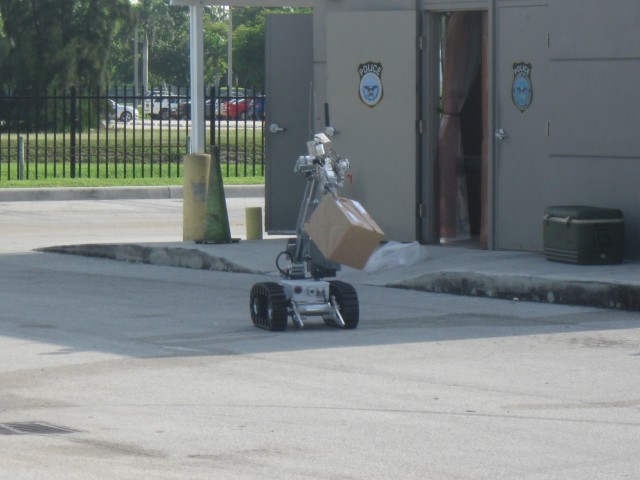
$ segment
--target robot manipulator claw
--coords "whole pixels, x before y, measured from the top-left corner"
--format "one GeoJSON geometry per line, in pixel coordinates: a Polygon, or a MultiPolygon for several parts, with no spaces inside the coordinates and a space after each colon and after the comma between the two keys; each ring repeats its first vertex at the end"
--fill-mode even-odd
{"type": "Polygon", "coordinates": [[[341,188],[343,186],[345,177],[347,172],[350,168],[349,160],[345,158],[338,158],[334,163],[334,168],[338,180],[338,184],[341,188]]]}
{"type": "Polygon", "coordinates": [[[315,171],[316,163],[316,158],[307,154],[306,156],[299,156],[295,164],[294,169],[294,175],[299,173],[304,174],[310,174],[315,171]]]}

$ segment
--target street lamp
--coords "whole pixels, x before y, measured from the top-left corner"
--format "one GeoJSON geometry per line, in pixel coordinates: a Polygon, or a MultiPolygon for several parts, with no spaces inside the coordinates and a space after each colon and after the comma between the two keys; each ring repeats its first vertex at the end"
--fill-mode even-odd
{"type": "Polygon", "coordinates": [[[232,12],[232,8],[230,5],[228,8],[228,30],[227,35],[228,39],[227,46],[227,62],[228,66],[227,73],[227,80],[228,94],[230,94],[233,84],[233,60],[232,49],[233,27],[232,12]]]}
{"type": "Polygon", "coordinates": [[[171,6],[189,6],[190,10],[190,80],[191,102],[191,154],[205,153],[205,124],[204,111],[205,105],[203,71],[203,7],[206,5],[214,5],[219,2],[212,0],[170,0],[171,6]]]}

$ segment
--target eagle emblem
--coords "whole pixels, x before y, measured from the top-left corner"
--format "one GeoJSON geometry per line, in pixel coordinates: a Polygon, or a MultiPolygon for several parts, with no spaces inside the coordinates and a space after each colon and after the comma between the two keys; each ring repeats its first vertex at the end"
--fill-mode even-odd
{"type": "Polygon", "coordinates": [[[531,77],[532,64],[524,63],[525,62],[513,63],[514,78],[512,85],[512,100],[515,106],[522,112],[528,109],[532,102],[533,96],[533,89],[531,77]]]}
{"type": "Polygon", "coordinates": [[[358,73],[360,78],[359,89],[359,96],[362,102],[372,108],[378,104],[382,100],[383,94],[383,86],[381,77],[383,68],[381,63],[373,62],[366,62],[358,66],[358,73]]]}

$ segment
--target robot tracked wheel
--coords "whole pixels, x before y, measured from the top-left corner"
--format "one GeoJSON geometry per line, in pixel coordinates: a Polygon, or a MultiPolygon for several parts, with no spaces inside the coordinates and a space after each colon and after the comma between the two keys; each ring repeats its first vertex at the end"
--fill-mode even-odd
{"type": "Polygon", "coordinates": [[[250,298],[250,309],[252,321],[255,326],[272,331],[281,331],[286,329],[288,316],[287,309],[287,300],[284,293],[284,289],[280,284],[273,282],[256,283],[252,288],[250,298]]]}
{"type": "MultiPolygon", "coordinates": [[[[287,327],[289,315],[293,318],[294,324],[297,328],[302,328],[302,312],[306,315],[321,315],[325,325],[345,329],[356,329],[359,322],[359,303],[356,290],[352,285],[338,280],[331,280],[327,282],[306,281],[309,289],[316,288],[324,288],[323,284],[316,287],[312,284],[328,283],[329,297],[326,301],[312,302],[296,302],[295,295],[288,299],[285,292],[287,288],[283,285],[275,282],[258,283],[253,286],[250,296],[250,309],[253,325],[270,331],[284,331],[287,327]]],[[[286,286],[295,289],[298,282],[294,281],[286,286]]],[[[300,294],[306,295],[308,291],[300,294]]]]}

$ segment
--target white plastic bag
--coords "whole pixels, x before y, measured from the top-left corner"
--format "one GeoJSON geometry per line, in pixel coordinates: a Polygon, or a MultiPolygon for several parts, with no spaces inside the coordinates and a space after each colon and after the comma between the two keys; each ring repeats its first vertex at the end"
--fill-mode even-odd
{"type": "Polygon", "coordinates": [[[428,257],[427,248],[416,241],[411,243],[403,243],[391,241],[378,248],[370,257],[364,269],[365,272],[372,272],[393,267],[413,265],[425,261],[428,257]]]}

